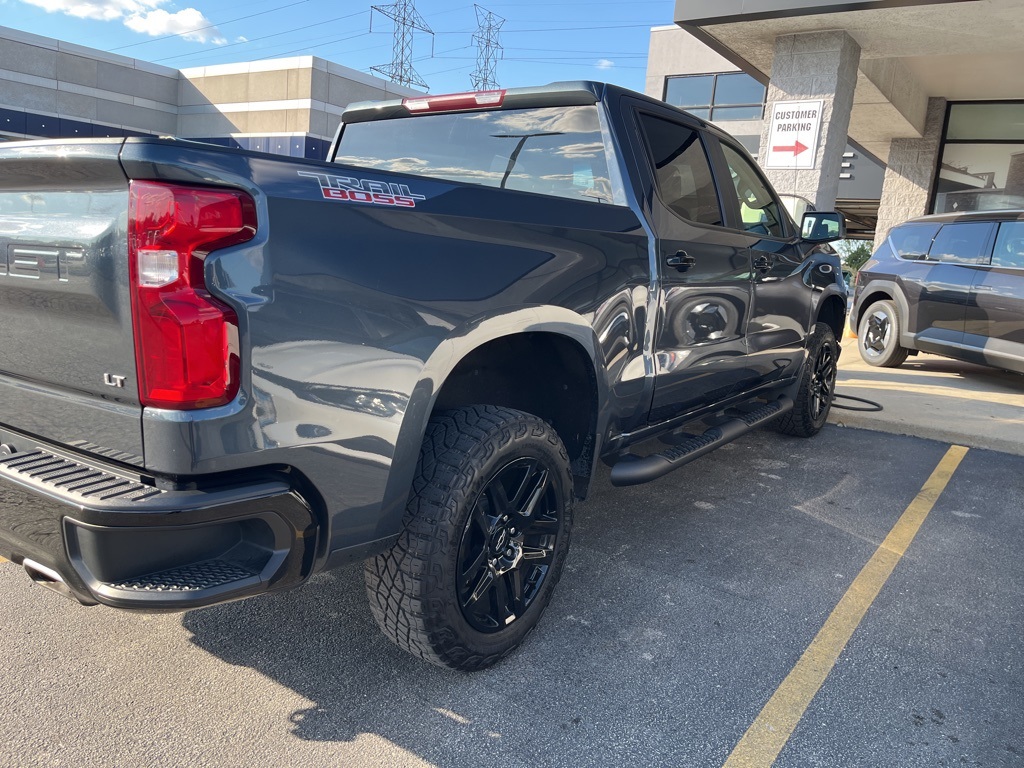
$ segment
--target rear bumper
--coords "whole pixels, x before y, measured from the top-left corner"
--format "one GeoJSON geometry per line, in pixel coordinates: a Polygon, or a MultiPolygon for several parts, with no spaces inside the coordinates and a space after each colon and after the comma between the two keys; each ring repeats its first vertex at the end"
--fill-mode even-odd
{"type": "Polygon", "coordinates": [[[318,526],[314,515],[282,474],[200,487],[176,485],[173,489],[158,488],[153,479],[83,459],[56,448],[25,444],[15,453],[0,456],[0,555],[22,565],[36,581],[85,603],[144,610],[186,610],[298,585],[308,577],[315,553],[318,526]]]}

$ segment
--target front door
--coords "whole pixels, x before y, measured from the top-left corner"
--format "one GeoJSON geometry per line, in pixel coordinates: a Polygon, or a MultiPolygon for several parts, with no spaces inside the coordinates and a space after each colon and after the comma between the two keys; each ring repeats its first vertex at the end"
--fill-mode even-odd
{"type": "Polygon", "coordinates": [[[795,373],[803,359],[805,339],[811,323],[812,289],[805,281],[804,258],[795,229],[779,200],[754,164],[740,151],[723,140],[720,144],[731,186],[722,195],[732,195],[730,202],[751,253],[753,286],[751,311],[746,333],[751,365],[762,382],[784,378],[795,373]]]}

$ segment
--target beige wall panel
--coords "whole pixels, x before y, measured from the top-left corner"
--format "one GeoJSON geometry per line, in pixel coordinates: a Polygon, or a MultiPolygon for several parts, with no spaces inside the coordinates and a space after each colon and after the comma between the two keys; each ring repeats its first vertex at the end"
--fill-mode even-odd
{"type": "Polygon", "coordinates": [[[241,74],[212,76],[191,79],[195,87],[209,103],[219,104],[249,102],[249,73],[239,73],[241,74]]]}
{"type": "Polygon", "coordinates": [[[57,91],[57,111],[60,115],[70,117],[88,120],[97,120],[97,104],[99,100],[95,97],[82,95],[64,91],[57,91]]]}
{"type": "Polygon", "coordinates": [[[17,107],[28,111],[57,112],[57,93],[55,89],[21,83],[0,79],[0,103],[17,107]]]}
{"type": "Polygon", "coordinates": [[[66,82],[89,87],[97,87],[97,74],[98,64],[96,60],[80,56],[59,52],[57,52],[57,79],[62,82],[66,82]]]}
{"type": "Polygon", "coordinates": [[[117,102],[101,99],[97,100],[97,120],[106,123],[125,126],[143,131],[165,134],[175,134],[178,128],[176,115],[117,102]]]}
{"type": "Polygon", "coordinates": [[[178,134],[187,137],[206,138],[233,133],[247,132],[244,118],[248,116],[244,113],[237,113],[229,116],[221,113],[210,113],[206,114],[180,115],[178,122],[178,134]]]}
{"type": "Polygon", "coordinates": [[[311,111],[307,109],[299,109],[295,110],[287,110],[285,130],[291,132],[310,132],[310,117],[311,111]]]}
{"type": "Polygon", "coordinates": [[[300,68],[298,69],[292,69],[287,71],[287,93],[286,98],[291,99],[306,99],[313,98],[311,94],[312,72],[312,68],[300,68]]]}
{"type": "Polygon", "coordinates": [[[178,95],[178,79],[149,73],[126,66],[102,61],[97,61],[97,87],[103,89],[126,95],[138,97],[176,106],[178,95]]]}
{"type": "Polygon", "coordinates": [[[0,38],[0,69],[6,69],[12,71],[46,78],[55,79],[57,74],[57,52],[55,51],[7,39],[0,38]]]}
{"type": "Polygon", "coordinates": [[[288,114],[289,110],[267,110],[265,111],[255,111],[248,113],[248,126],[247,131],[251,133],[260,133],[283,132],[287,131],[288,114]]]}
{"type": "MultiPolygon", "coordinates": [[[[250,102],[284,100],[288,98],[289,70],[278,70],[276,71],[256,72],[248,74],[248,99],[241,100],[250,102]]],[[[232,101],[240,101],[238,98],[232,101]]]]}

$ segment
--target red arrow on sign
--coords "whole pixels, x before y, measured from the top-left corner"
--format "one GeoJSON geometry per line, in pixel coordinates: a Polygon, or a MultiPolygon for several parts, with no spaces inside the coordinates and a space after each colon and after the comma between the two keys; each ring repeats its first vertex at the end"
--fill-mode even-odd
{"type": "Polygon", "coordinates": [[[772,152],[792,152],[794,156],[798,155],[809,148],[797,140],[796,140],[793,145],[785,146],[772,146],[772,152]]]}

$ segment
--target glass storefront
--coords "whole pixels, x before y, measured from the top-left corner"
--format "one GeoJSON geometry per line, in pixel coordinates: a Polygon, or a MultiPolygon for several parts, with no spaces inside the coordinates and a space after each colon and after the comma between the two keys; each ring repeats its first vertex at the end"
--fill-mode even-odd
{"type": "Polygon", "coordinates": [[[951,103],[948,107],[946,129],[935,188],[933,209],[935,213],[1016,208],[1024,208],[1024,102],[971,102],[951,103]]]}

